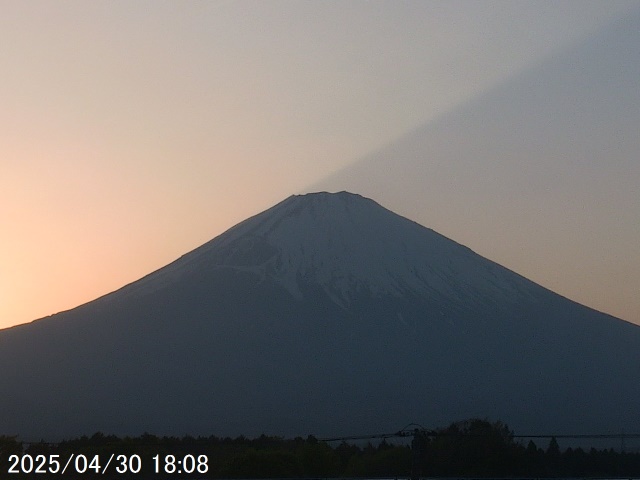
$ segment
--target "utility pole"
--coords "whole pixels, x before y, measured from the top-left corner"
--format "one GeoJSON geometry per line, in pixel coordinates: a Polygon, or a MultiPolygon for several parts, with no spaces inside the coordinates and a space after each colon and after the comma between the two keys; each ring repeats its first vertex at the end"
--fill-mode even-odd
{"type": "Polygon", "coordinates": [[[415,428],[412,433],[413,437],[411,443],[412,457],[411,476],[411,480],[419,480],[421,475],[423,474],[423,460],[426,443],[428,439],[426,432],[423,430],[415,428]]]}

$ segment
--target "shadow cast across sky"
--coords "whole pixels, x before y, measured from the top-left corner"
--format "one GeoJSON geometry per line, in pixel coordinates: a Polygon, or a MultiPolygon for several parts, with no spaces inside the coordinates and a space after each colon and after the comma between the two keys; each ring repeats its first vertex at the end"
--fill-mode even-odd
{"type": "Polygon", "coordinates": [[[401,138],[311,185],[309,190],[349,190],[368,196],[397,212],[434,229],[549,288],[583,304],[640,324],[640,219],[640,87],[640,9],[636,9],[564,51],[556,53],[432,121],[427,122],[401,138]]]}

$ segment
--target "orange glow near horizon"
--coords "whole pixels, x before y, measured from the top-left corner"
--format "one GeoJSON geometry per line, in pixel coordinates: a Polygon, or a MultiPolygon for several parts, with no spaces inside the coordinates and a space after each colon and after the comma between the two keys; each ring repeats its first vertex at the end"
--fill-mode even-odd
{"type": "MultiPolygon", "coordinates": [[[[633,185],[639,177],[637,166],[611,167],[607,154],[628,137],[614,131],[602,141],[603,160],[586,170],[583,191],[569,201],[551,187],[553,175],[543,172],[537,178],[547,206],[555,200],[567,210],[533,221],[527,231],[511,231],[507,241],[495,235],[505,228],[500,222],[537,213],[539,192],[523,194],[519,204],[507,195],[484,207],[495,215],[469,220],[466,205],[482,206],[483,199],[471,188],[456,193],[458,204],[436,203],[444,197],[428,195],[439,188],[428,174],[387,184],[388,171],[378,171],[382,183],[359,190],[357,180],[347,182],[344,172],[360,160],[369,171],[380,167],[366,159],[418,126],[430,123],[563,51],[588,41],[596,30],[638,11],[637,2],[584,0],[520,3],[456,1],[446,2],[282,2],[88,2],[73,0],[61,3],[37,0],[7,3],[0,18],[0,56],[4,66],[0,86],[0,302],[0,329],[69,309],[113,291],[169,263],[241,221],[317,184],[334,191],[344,188],[373,198],[384,206],[436,230],[523,275],[577,301],[640,324],[640,242],[638,197],[633,185]],[[600,225],[591,243],[582,238],[592,224],[600,225]],[[604,206],[583,212],[582,199],[604,206]]],[[[536,152],[531,152],[531,172],[538,173],[538,163],[567,160],[536,152]]],[[[615,115],[637,126],[637,112],[624,111],[624,104],[615,115]]],[[[444,161],[432,152],[414,153],[424,163],[444,161]]],[[[495,169],[503,184],[514,185],[519,178],[495,169]]],[[[471,161],[450,177],[466,176],[471,161]]],[[[458,133],[449,143],[465,143],[458,133]]]]}

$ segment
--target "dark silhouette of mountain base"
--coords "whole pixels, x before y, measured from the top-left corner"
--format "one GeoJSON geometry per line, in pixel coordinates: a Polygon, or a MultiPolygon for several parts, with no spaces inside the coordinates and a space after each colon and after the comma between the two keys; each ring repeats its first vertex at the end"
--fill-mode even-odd
{"type": "Polygon", "coordinates": [[[344,192],[294,196],[243,222],[171,264],[119,290],[80,307],[32,323],[0,331],[0,429],[30,439],[67,437],[99,431],[118,434],[259,435],[335,435],[391,431],[413,421],[432,426],[470,417],[501,419],[518,432],[618,433],[640,427],[640,327],[576,304],[365,198],[344,192]]]}

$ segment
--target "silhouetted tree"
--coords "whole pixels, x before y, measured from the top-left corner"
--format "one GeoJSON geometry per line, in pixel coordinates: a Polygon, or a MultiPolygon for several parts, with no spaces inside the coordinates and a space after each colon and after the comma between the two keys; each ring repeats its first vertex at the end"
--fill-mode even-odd
{"type": "Polygon", "coordinates": [[[9,467],[9,459],[10,455],[18,455],[22,453],[22,444],[18,441],[16,436],[10,436],[0,435],[0,469],[1,474],[7,474],[9,467]]]}

